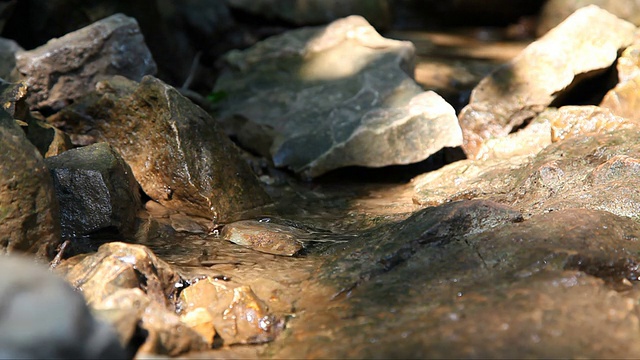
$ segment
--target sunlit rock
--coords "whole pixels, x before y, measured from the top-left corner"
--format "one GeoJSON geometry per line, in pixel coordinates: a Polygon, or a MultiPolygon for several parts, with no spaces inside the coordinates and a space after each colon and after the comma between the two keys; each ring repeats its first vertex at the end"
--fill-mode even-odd
{"type": "Polygon", "coordinates": [[[635,26],[612,15],[594,6],[590,6],[579,10],[561,24],[537,41],[531,44],[509,63],[499,68],[479,83],[472,93],[469,105],[464,108],[459,116],[464,138],[463,148],[469,157],[475,158],[482,143],[488,139],[507,135],[515,127],[536,115],[543,110],[566,89],[573,83],[577,76],[608,68],[616,60],[618,51],[631,44],[634,36],[635,26]]]}
{"type": "Polygon", "coordinates": [[[16,53],[16,67],[20,74],[20,79],[26,80],[29,90],[28,102],[34,108],[49,111],[56,111],[73,102],[91,90],[99,80],[117,74],[139,81],[144,75],[155,74],[156,65],[146,45],[142,34],[135,19],[121,14],[116,14],[59,38],[51,40],[46,44],[33,50],[16,53]]]}
{"type": "Polygon", "coordinates": [[[271,341],[280,333],[283,327],[283,321],[270,314],[265,303],[257,297],[249,286],[237,284],[231,281],[226,281],[208,277],[199,280],[181,292],[180,297],[180,302],[183,313],[183,321],[189,322],[189,318],[193,316],[192,312],[202,312],[204,308],[211,318],[209,324],[199,324],[200,327],[205,327],[210,334],[212,329],[223,339],[225,345],[261,343],[271,341]]]}
{"type": "Polygon", "coordinates": [[[4,111],[0,110],[0,247],[0,253],[10,253],[15,251],[36,253],[41,257],[51,259],[56,246],[60,243],[60,223],[58,203],[55,194],[51,176],[36,148],[27,140],[23,132],[12,118],[4,111]]]}
{"type": "Polygon", "coordinates": [[[117,76],[98,83],[96,91],[77,103],[63,110],[48,120],[60,124],[67,132],[92,139],[88,142],[103,141],[111,144],[131,167],[135,177],[147,195],[167,208],[210,219],[213,223],[234,221],[242,217],[244,212],[267,204],[271,201],[233,143],[225,135],[211,116],[183,96],[174,88],[151,76],[147,76],[139,83],[117,76]]]}
{"type": "Polygon", "coordinates": [[[139,187],[130,168],[112,146],[106,143],[99,143],[89,146],[73,149],[56,156],[45,159],[46,164],[52,174],[57,197],[59,201],[63,237],[68,238],[88,236],[100,232],[108,232],[126,237],[132,234],[136,219],[136,213],[141,207],[139,187]]]}
{"type": "Polygon", "coordinates": [[[606,94],[601,103],[600,106],[610,109],[616,115],[626,118],[635,123],[640,122],[640,98],[638,95],[640,92],[640,44],[636,41],[633,45],[625,49],[617,62],[618,84],[606,94]]]}
{"type": "Polygon", "coordinates": [[[35,264],[32,259],[9,256],[0,256],[0,297],[2,305],[0,309],[0,357],[7,359],[30,358],[86,358],[128,358],[113,329],[93,317],[80,294],[75,291],[61,278],[53,274],[45,268],[35,264]]]}
{"type": "Polygon", "coordinates": [[[268,39],[244,51],[232,51],[225,57],[226,69],[216,84],[215,91],[222,96],[219,114],[227,132],[237,138],[241,145],[272,159],[276,166],[289,168],[307,177],[315,177],[334,169],[347,166],[380,167],[395,164],[407,164],[421,161],[444,147],[453,147],[461,144],[461,134],[453,108],[437,94],[423,91],[413,80],[414,47],[411,43],[382,38],[362,17],[352,16],[334,22],[325,27],[297,29],[268,39]]]}
{"type": "Polygon", "coordinates": [[[627,1],[611,0],[546,0],[540,12],[536,31],[539,36],[543,35],[551,29],[556,26],[577,10],[588,5],[595,5],[622,19],[626,20],[637,26],[640,25],[640,2],[636,0],[627,1]]]}

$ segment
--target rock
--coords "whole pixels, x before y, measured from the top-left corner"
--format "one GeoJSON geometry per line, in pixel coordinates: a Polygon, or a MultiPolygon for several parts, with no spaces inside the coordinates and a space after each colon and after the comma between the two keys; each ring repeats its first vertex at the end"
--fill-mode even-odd
{"type": "Polygon", "coordinates": [[[319,0],[260,0],[256,1],[242,0],[226,0],[230,7],[239,9],[269,19],[280,19],[298,25],[313,25],[324,24],[349,15],[359,15],[366,19],[379,29],[386,29],[392,24],[391,5],[388,0],[350,0],[338,2],[330,2],[319,0]]]}
{"type": "Polygon", "coordinates": [[[194,312],[199,313],[206,311],[211,319],[208,323],[198,325],[207,329],[207,333],[211,335],[211,328],[224,340],[224,345],[243,344],[252,344],[272,341],[283,330],[284,322],[268,312],[266,304],[255,295],[249,286],[237,284],[231,281],[224,281],[208,277],[199,280],[181,292],[180,297],[181,307],[184,313],[183,317],[187,322],[194,312]]]}
{"type": "Polygon", "coordinates": [[[263,222],[252,220],[244,220],[225,225],[221,233],[222,238],[236,244],[244,246],[261,252],[278,255],[292,256],[302,249],[301,238],[303,235],[301,231],[291,227],[267,222],[263,222]]]}
{"type": "Polygon", "coordinates": [[[586,134],[603,133],[625,128],[629,129],[634,127],[634,124],[623,118],[615,115],[608,109],[596,106],[565,106],[557,109],[551,108],[547,109],[538,115],[537,119],[548,121],[551,126],[551,138],[553,142],[560,141],[564,139],[586,134]]]}
{"type": "Polygon", "coordinates": [[[215,91],[225,95],[220,104],[220,118],[229,134],[236,136],[242,145],[272,159],[277,167],[287,167],[307,177],[315,177],[337,168],[354,165],[374,167],[419,162],[446,146],[454,147],[461,144],[461,136],[453,108],[434,92],[424,92],[408,74],[413,72],[414,46],[410,43],[382,38],[362,17],[352,16],[334,22],[326,27],[297,29],[268,39],[247,50],[230,52],[225,58],[227,69],[216,84],[215,91]]]}
{"type": "Polygon", "coordinates": [[[625,118],[637,123],[640,119],[639,111],[640,109],[640,102],[637,95],[640,87],[640,43],[636,42],[624,50],[616,65],[618,74],[619,81],[617,85],[607,93],[600,104],[600,106],[610,109],[614,114],[625,118]]]}
{"type": "Polygon", "coordinates": [[[47,44],[30,51],[16,53],[16,66],[29,89],[28,102],[34,108],[49,112],[54,112],[75,101],[93,89],[99,80],[117,74],[139,81],[144,75],[156,73],[156,66],[150,53],[145,44],[136,20],[121,14],[116,14],[57,39],[50,40],[47,44]]]}
{"type": "Polygon", "coordinates": [[[87,307],[81,295],[76,292],[62,279],[37,265],[31,259],[9,256],[0,256],[0,301],[2,305],[0,312],[0,358],[122,358],[132,358],[124,350],[112,328],[94,318],[87,307]]]}
{"type": "Polygon", "coordinates": [[[111,232],[125,238],[132,235],[136,221],[136,215],[141,206],[139,187],[130,168],[113,147],[106,143],[98,143],[90,146],[70,150],[59,155],[45,159],[45,163],[51,172],[60,207],[62,230],[62,236],[66,238],[73,238],[89,236],[98,233],[111,232]]]}
{"type": "Polygon", "coordinates": [[[99,83],[96,91],[79,102],[50,118],[53,123],[62,124],[62,128],[72,134],[88,134],[97,141],[104,141],[113,145],[131,167],[134,175],[147,195],[167,208],[210,219],[215,223],[224,223],[240,219],[245,211],[267,204],[270,200],[246,163],[241,158],[238,150],[219,128],[216,121],[170,86],[155,78],[148,76],[139,84],[122,77],[116,77],[99,83]]]}
{"type": "Polygon", "coordinates": [[[588,5],[595,5],[620,18],[628,21],[637,26],[640,24],[640,1],[635,0],[627,1],[605,0],[547,0],[540,12],[536,33],[541,36],[556,26],[577,10],[588,5]]]}
{"type": "Polygon", "coordinates": [[[529,156],[507,159],[494,159],[483,161],[467,161],[451,164],[441,169],[414,179],[413,185],[415,189],[414,202],[425,205],[435,205],[460,199],[484,198],[513,206],[522,211],[526,218],[538,214],[572,208],[582,208],[608,211],[616,215],[634,218],[640,213],[637,170],[640,157],[640,145],[637,141],[638,129],[621,129],[611,132],[577,135],[552,144],[533,157],[529,156]]]}
{"type": "Polygon", "coordinates": [[[9,253],[17,251],[35,253],[40,257],[48,260],[53,258],[55,248],[60,242],[60,223],[58,202],[55,197],[51,176],[36,148],[30,143],[12,118],[4,111],[0,111],[0,165],[0,237],[0,252],[9,253]]]}
{"type": "Polygon", "coordinates": [[[480,82],[472,92],[470,103],[463,109],[459,116],[464,138],[463,148],[470,158],[475,158],[482,143],[489,138],[504,136],[526,119],[534,117],[556,99],[578,76],[608,68],[616,60],[618,51],[631,44],[634,36],[635,26],[612,15],[594,6],[590,6],[577,11],[552,31],[529,46],[509,63],[495,71],[480,82]]]}
{"type": "Polygon", "coordinates": [[[18,43],[13,40],[4,38],[0,38],[0,78],[6,80],[10,80],[13,75],[12,73],[15,71],[16,59],[15,54],[24,50],[18,43]]]}

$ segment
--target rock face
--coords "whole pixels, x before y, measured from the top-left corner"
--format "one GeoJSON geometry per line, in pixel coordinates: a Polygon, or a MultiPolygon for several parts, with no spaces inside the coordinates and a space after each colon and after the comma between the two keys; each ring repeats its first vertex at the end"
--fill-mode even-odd
{"type": "Polygon", "coordinates": [[[103,78],[114,75],[121,75],[138,81],[145,75],[155,73],[156,67],[135,19],[120,14],[116,14],[60,38],[51,40],[45,45],[30,51],[18,52],[16,56],[16,66],[21,78],[26,81],[30,91],[28,101],[32,107],[50,112],[59,110],[93,89],[96,83],[103,78]]]}
{"type": "Polygon", "coordinates": [[[606,94],[601,103],[600,106],[610,109],[615,114],[636,122],[640,121],[640,100],[638,97],[640,86],[640,44],[637,40],[635,43],[624,50],[617,63],[617,69],[619,81],[617,85],[606,94]]]}
{"type": "Polygon", "coordinates": [[[240,219],[242,212],[267,204],[270,200],[247,165],[240,156],[238,150],[219,128],[217,124],[207,113],[184,97],[174,88],[151,76],[146,76],[140,84],[122,77],[116,77],[99,83],[96,91],[76,106],[69,107],[49,120],[59,124],[70,133],[91,138],[88,142],[103,141],[112,144],[131,167],[135,177],[146,194],[166,207],[223,223],[240,219]]]}
{"type": "Polygon", "coordinates": [[[220,103],[220,117],[228,133],[237,137],[242,145],[272,159],[276,166],[289,168],[308,177],[315,177],[334,169],[352,165],[375,167],[397,164],[406,164],[421,161],[444,147],[461,145],[461,136],[453,108],[434,92],[423,92],[410,76],[413,71],[414,48],[412,44],[383,38],[361,17],[352,16],[334,22],[326,27],[297,29],[268,39],[245,51],[233,51],[226,56],[227,70],[216,83],[215,91],[226,96],[220,103]]]}
{"type": "Polygon", "coordinates": [[[578,75],[608,68],[617,59],[617,52],[632,43],[636,26],[612,15],[594,6],[590,6],[577,11],[561,24],[539,40],[530,45],[510,63],[500,68],[481,81],[472,93],[470,102],[462,111],[459,116],[464,138],[463,148],[469,157],[475,158],[482,143],[489,138],[505,136],[514,128],[543,110],[565,89],[571,84],[578,75]]]}
{"type": "Polygon", "coordinates": [[[8,256],[0,256],[0,301],[2,305],[0,315],[0,358],[129,358],[125,352],[112,328],[101,322],[96,321],[85,304],[84,299],[59,277],[54,275],[45,268],[41,268],[28,259],[8,256]]]}
{"type": "Polygon", "coordinates": [[[113,148],[105,142],[67,151],[57,156],[47,158],[45,162],[53,177],[55,190],[60,206],[62,236],[72,238],[87,236],[99,232],[110,232],[126,237],[132,234],[136,219],[136,213],[141,207],[139,187],[130,168],[113,148]]]}
{"type": "Polygon", "coordinates": [[[58,203],[54,195],[54,190],[51,177],[38,151],[26,138],[22,131],[5,111],[0,111],[0,165],[0,236],[0,252],[10,253],[15,251],[37,253],[38,256],[51,259],[56,246],[60,243],[60,225],[58,203]]]}

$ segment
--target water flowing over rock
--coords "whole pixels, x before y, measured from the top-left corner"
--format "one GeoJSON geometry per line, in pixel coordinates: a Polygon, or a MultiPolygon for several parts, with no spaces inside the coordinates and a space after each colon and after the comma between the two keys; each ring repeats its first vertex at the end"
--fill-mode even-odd
{"type": "Polygon", "coordinates": [[[0,358],[119,358],[123,359],[128,358],[113,329],[93,317],[80,294],[76,292],[61,278],[33,263],[32,259],[10,256],[0,256],[0,301],[3,305],[0,309],[0,358]]]}
{"type": "Polygon", "coordinates": [[[113,148],[105,142],[67,151],[58,156],[47,158],[45,162],[53,177],[56,194],[60,205],[62,236],[66,238],[73,238],[91,235],[100,232],[110,232],[126,237],[132,234],[136,219],[136,213],[141,207],[139,187],[130,168],[113,148]]]}
{"type": "Polygon", "coordinates": [[[49,111],[56,111],[73,102],[94,88],[95,84],[100,80],[113,75],[121,75],[139,81],[144,75],[155,74],[156,67],[135,19],[120,14],[116,14],[60,38],[50,40],[47,44],[30,51],[18,52],[16,56],[16,66],[21,78],[26,81],[29,91],[28,102],[32,107],[49,111]]]}
{"type": "Polygon", "coordinates": [[[38,151],[26,138],[23,132],[9,115],[4,111],[0,111],[0,165],[0,220],[0,252],[10,253],[15,251],[36,253],[43,258],[52,258],[54,249],[60,242],[60,224],[58,203],[54,195],[52,179],[38,151]]]}
{"type": "Polygon", "coordinates": [[[140,84],[119,76],[98,83],[97,90],[75,105],[67,108],[49,119],[70,133],[88,142],[102,141],[110,143],[122,156],[132,169],[135,177],[146,194],[166,207],[223,223],[240,219],[242,212],[262,206],[271,201],[248,166],[241,158],[238,150],[219,128],[216,122],[203,110],[185,98],[174,88],[151,76],[146,76],[140,84]]]}
{"type": "Polygon", "coordinates": [[[616,60],[618,51],[633,43],[635,26],[614,16],[595,6],[590,6],[579,10],[539,40],[531,44],[520,54],[509,63],[495,71],[480,82],[472,92],[470,103],[462,111],[459,116],[464,138],[463,148],[469,157],[475,158],[482,143],[490,138],[504,136],[527,119],[532,118],[553,102],[563,91],[572,85],[578,76],[608,68],[616,60]]]}
{"type": "Polygon", "coordinates": [[[236,137],[242,145],[272,159],[276,166],[289,168],[308,177],[315,177],[334,169],[347,166],[379,167],[396,164],[407,164],[421,161],[444,147],[454,147],[461,144],[461,134],[453,108],[437,94],[423,91],[408,74],[413,74],[414,48],[411,43],[382,38],[362,17],[353,16],[332,22],[328,27],[298,29],[268,39],[245,51],[232,51],[226,57],[227,70],[216,83],[215,91],[226,97],[220,102],[220,117],[228,133],[236,137]]]}

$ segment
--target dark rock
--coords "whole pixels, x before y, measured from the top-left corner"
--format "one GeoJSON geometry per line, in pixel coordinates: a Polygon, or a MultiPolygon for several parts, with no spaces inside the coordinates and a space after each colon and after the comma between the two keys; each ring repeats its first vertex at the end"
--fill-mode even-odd
{"type": "Polygon", "coordinates": [[[132,357],[127,355],[112,328],[105,324],[94,319],[81,296],[59,277],[38,266],[28,259],[18,257],[0,256],[0,304],[0,357],[13,359],[22,358],[78,359],[115,358],[123,359],[132,357]]]}
{"type": "Polygon", "coordinates": [[[111,232],[125,238],[132,235],[137,212],[141,207],[139,186],[134,177],[131,169],[114,149],[108,143],[98,143],[90,146],[69,150],[59,155],[45,159],[46,164],[52,174],[57,197],[59,201],[62,227],[62,236],[72,238],[88,236],[100,232],[111,232]]]}
{"type": "Polygon", "coordinates": [[[36,253],[40,257],[51,259],[56,246],[60,243],[60,224],[58,203],[55,197],[51,176],[36,148],[30,143],[13,119],[4,111],[0,111],[0,164],[0,230],[0,251],[10,253],[15,251],[36,253]]]}
{"type": "Polygon", "coordinates": [[[298,25],[315,25],[328,23],[337,19],[351,15],[360,15],[379,29],[386,29],[391,25],[392,19],[391,3],[387,0],[349,0],[338,2],[331,2],[320,0],[260,0],[256,1],[246,0],[226,0],[230,7],[235,8],[269,19],[280,19],[298,25]]]}
{"type": "Polygon", "coordinates": [[[578,75],[590,73],[607,68],[616,60],[618,51],[631,44],[634,38],[635,26],[612,15],[594,6],[590,6],[579,10],[548,34],[530,45],[512,61],[482,80],[472,92],[470,103],[462,111],[459,116],[464,138],[463,148],[470,158],[475,158],[482,143],[492,137],[506,136],[511,130],[542,111],[568,87],[572,84],[578,75]]]}
{"type": "Polygon", "coordinates": [[[156,65],[148,49],[135,19],[120,14],[116,14],[77,31],[68,34],[60,38],[50,40],[47,44],[33,50],[16,53],[16,66],[20,74],[20,78],[25,80],[29,89],[28,102],[33,108],[56,112],[94,89],[96,83],[100,80],[113,75],[122,75],[137,81],[147,74],[155,74],[156,65]]]}
{"type": "Polygon", "coordinates": [[[0,78],[2,79],[9,80],[15,70],[16,61],[15,54],[24,50],[15,41],[10,39],[0,38],[0,78]]]}
{"type": "Polygon", "coordinates": [[[73,134],[84,134],[81,129],[91,129],[88,133],[98,141],[105,141],[113,145],[131,167],[137,180],[146,194],[167,208],[182,211],[188,214],[212,219],[214,223],[224,223],[239,219],[243,212],[267,204],[270,200],[247,165],[241,158],[238,150],[219,128],[216,122],[208,114],[185,98],[176,90],[155,78],[148,76],[139,84],[121,77],[98,83],[97,91],[78,104],[64,110],[49,120],[55,123],[64,123],[64,129],[73,134]]]}
{"type": "Polygon", "coordinates": [[[454,147],[461,144],[461,135],[453,108],[437,94],[423,91],[408,74],[413,72],[414,48],[411,43],[382,38],[362,17],[352,16],[334,22],[324,28],[303,28],[272,37],[245,51],[233,51],[226,56],[227,70],[216,83],[215,91],[225,95],[220,104],[220,117],[228,133],[237,137],[242,145],[272,159],[276,166],[289,168],[308,177],[315,177],[334,169],[352,165],[378,167],[395,164],[406,164],[422,161],[444,147],[454,147]]]}

